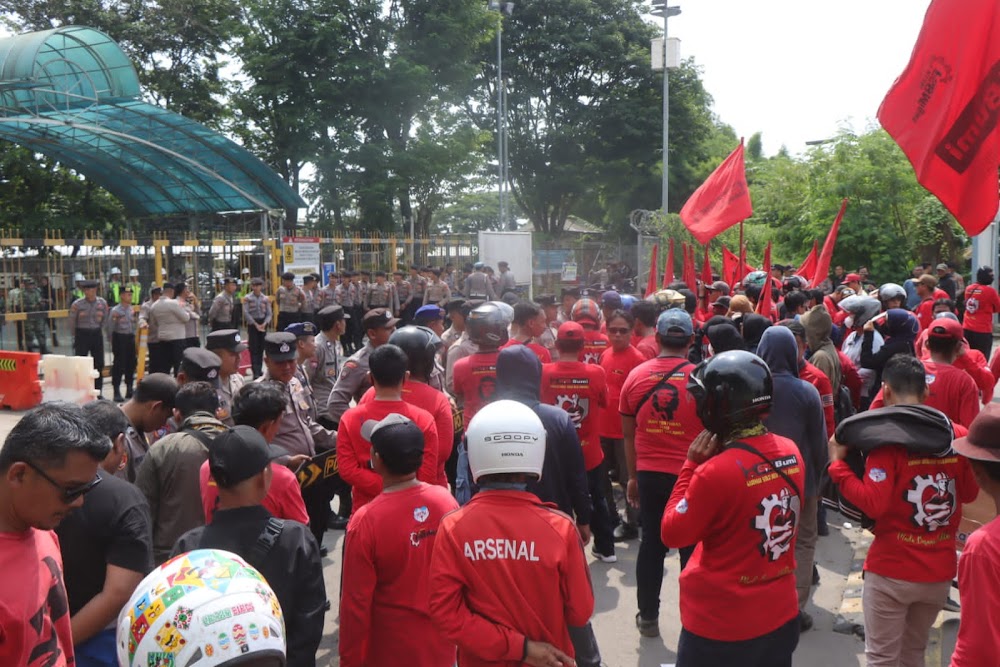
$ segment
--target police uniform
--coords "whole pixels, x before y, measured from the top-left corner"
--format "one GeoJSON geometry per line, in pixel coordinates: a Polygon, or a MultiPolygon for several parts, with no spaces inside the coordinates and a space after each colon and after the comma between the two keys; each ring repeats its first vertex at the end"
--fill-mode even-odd
{"type": "Polygon", "coordinates": [[[233,295],[226,291],[225,286],[234,282],[232,278],[226,278],[224,284],[223,291],[215,296],[209,311],[208,317],[211,331],[234,328],[233,316],[235,305],[235,301],[233,295]]]}
{"type": "Polygon", "coordinates": [[[392,284],[387,282],[382,284],[376,283],[369,286],[364,305],[365,312],[375,308],[382,308],[390,310],[394,314],[398,313],[399,309],[399,303],[395,288],[392,284]]]}
{"type": "Polygon", "coordinates": [[[41,354],[48,354],[46,339],[47,337],[45,318],[31,316],[31,313],[36,313],[44,310],[42,303],[43,297],[42,293],[35,283],[34,279],[29,277],[24,279],[24,287],[20,293],[21,306],[24,312],[29,314],[24,324],[24,340],[26,348],[29,352],[34,350],[36,343],[41,354]]]}
{"type": "MultiPolygon", "coordinates": [[[[92,301],[86,298],[75,300],[69,310],[69,329],[74,338],[74,356],[92,356],[98,375],[95,381],[95,389],[101,390],[103,379],[100,374],[104,368],[104,339],[102,333],[102,329],[109,312],[108,303],[102,298],[97,297],[92,301]]],[[[98,288],[97,281],[83,281],[83,288],[98,288]]]]}
{"type": "Polygon", "coordinates": [[[431,304],[438,305],[442,307],[451,299],[451,291],[447,284],[440,280],[436,280],[427,284],[424,292],[423,305],[431,304]]]}
{"type": "Polygon", "coordinates": [[[327,406],[327,416],[334,423],[339,423],[340,418],[349,407],[352,400],[359,401],[371,384],[368,376],[369,370],[368,359],[374,348],[367,342],[360,350],[352,355],[344,362],[336,381],[329,394],[327,406]]]}
{"type": "MultiPolygon", "coordinates": [[[[246,318],[252,371],[254,378],[259,378],[262,374],[264,347],[266,333],[258,330],[255,325],[261,325],[266,329],[272,319],[272,311],[270,302],[267,296],[262,293],[258,295],[252,292],[243,298],[243,313],[246,318]]],[[[254,284],[264,284],[260,278],[254,278],[254,284]]]]}
{"type": "Polygon", "coordinates": [[[508,270],[504,272],[501,272],[498,281],[498,291],[501,296],[507,292],[516,292],[516,281],[512,272],[508,270]]]}
{"type": "MultiPolygon", "coordinates": [[[[304,454],[314,457],[318,446],[324,450],[334,448],[336,435],[313,420],[310,411],[310,397],[306,389],[296,377],[292,377],[284,386],[289,401],[281,420],[278,432],[272,444],[282,447],[292,455],[304,454]]],[[[265,341],[265,348],[268,358],[277,361],[294,359],[296,354],[295,335],[284,332],[268,334],[265,341]]],[[[265,375],[256,382],[267,380],[265,375]]]]}
{"type": "Polygon", "coordinates": [[[410,301],[409,305],[404,307],[401,316],[405,323],[411,322],[416,312],[424,303],[424,295],[427,285],[427,281],[422,275],[410,276],[410,301]]]}
{"type": "Polygon", "coordinates": [[[279,331],[283,331],[289,325],[301,321],[302,317],[302,308],[305,298],[303,291],[298,287],[293,285],[290,289],[283,286],[279,287],[276,296],[278,304],[278,318],[277,327],[279,331]]]}
{"type": "MultiPolygon", "coordinates": [[[[349,353],[357,351],[358,347],[354,342],[364,335],[360,330],[360,320],[356,317],[357,311],[357,291],[354,285],[349,282],[338,285],[334,290],[336,301],[351,318],[347,323],[347,327],[342,339],[345,351],[349,353]]],[[[343,277],[349,277],[348,273],[343,277]]]]}
{"type": "MultiPolygon", "coordinates": [[[[228,426],[234,426],[232,411],[233,399],[237,393],[245,384],[245,377],[238,371],[228,376],[219,375],[219,406],[216,417],[228,426]]],[[[212,351],[224,349],[238,355],[247,349],[247,345],[241,338],[238,329],[224,329],[212,332],[206,336],[206,349],[212,351]]]]}
{"type": "Polygon", "coordinates": [[[312,288],[302,288],[304,299],[301,310],[302,314],[302,321],[307,322],[315,322],[316,305],[318,294],[318,290],[313,282],[312,288]]]}
{"type": "MultiPolygon", "coordinates": [[[[309,364],[314,361],[314,357],[296,365],[295,377],[302,385],[308,397],[310,417],[316,422],[317,416],[317,410],[313,392],[309,378],[309,364]]],[[[286,328],[286,332],[290,333],[296,337],[296,343],[300,337],[316,336],[318,330],[313,322],[301,322],[293,324],[286,328]]]]}
{"type": "Polygon", "coordinates": [[[467,276],[465,281],[464,292],[467,298],[473,301],[480,302],[492,300],[496,298],[492,283],[487,275],[483,272],[478,270],[467,276]]]}
{"type": "Polygon", "coordinates": [[[115,473],[115,476],[133,483],[136,479],[138,469],[149,450],[150,445],[144,433],[135,429],[130,423],[125,432],[125,456],[119,468],[115,473]]]}
{"type": "Polygon", "coordinates": [[[455,395],[454,384],[454,378],[453,374],[454,364],[460,359],[477,353],[479,349],[477,344],[473,343],[469,338],[467,332],[463,332],[457,341],[449,347],[446,356],[445,381],[445,386],[444,390],[451,395],[455,395]]]}
{"type": "MultiPolygon", "coordinates": [[[[158,334],[158,327],[155,319],[150,317],[150,311],[155,302],[151,295],[150,299],[143,303],[140,307],[138,323],[139,328],[147,327],[147,351],[148,367],[152,373],[153,369],[161,367],[162,363],[161,359],[162,355],[158,334]]],[[[160,296],[157,300],[164,297],[160,296]]]]}
{"type": "Polygon", "coordinates": [[[124,377],[126,392],[126,398],[132,398],[134,376],[137,364],[136,347],[135,347],[137,323],[135,313],[130,305],[118,304],[111,311],[109,320],[110,338],[113,359],[111,372],[113,389],[115,400],[121,400],[120,385],[124,377]]]}
{"type": "Polygon", "coordinates": [[[317,289],[314,306],[316,314],[325,308],[338,302],[337,301],[334,292],[336,286],[329,285],[325,287],[317,289]]]}

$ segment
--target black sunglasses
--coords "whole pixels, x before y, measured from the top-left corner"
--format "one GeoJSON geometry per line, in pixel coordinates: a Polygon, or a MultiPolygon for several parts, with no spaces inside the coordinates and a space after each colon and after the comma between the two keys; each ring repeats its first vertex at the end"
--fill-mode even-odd
{"type": "Polygon", "coordinates": [[[52,478],[39,467],[31,461],[24,461],[24,463],[61,492],[63,501],[67,504],[71,504],[84,495],[91,491],[102,481],[102,477],[96,476],[94,480],[83,485],[71,488],[67,488],[52,478]]]}
{"type": "Polygon", "coordinates": [[[627,328],[607,328],[608,333],[619,335],[630,333],[631,329],[627,328]]]}

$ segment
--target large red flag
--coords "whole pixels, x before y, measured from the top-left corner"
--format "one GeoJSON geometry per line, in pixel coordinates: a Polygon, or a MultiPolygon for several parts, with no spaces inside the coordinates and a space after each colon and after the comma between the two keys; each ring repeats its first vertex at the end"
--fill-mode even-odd
{"type": "MultiPolygon", "coordinates": [[[[756,307],[756,312],[766,317],[771,318],[772,302],[772,284],[770,275],[769,273],[762,287],[761,294],[756,307]]],[[[769,267],[771,263],[771,243],[769,242],[765,250],[764,257],[764,266],[769,267]]]]}
{"type": "Polygon", "coordinates": [[[664,270],[662,285],[664,289],[668,288],[670,283],[674,282],[674,254],[675,248],[674,239],[670,238],[669,243],[668,253],[664,270]]]}
{"type": "Polygon", "coordinates": [[[697,275],[695,270],[694,255],[694,248],[685,243],[681,246],[684,254],[682,280],[692,291],[696,291],[697,287],[697,275]]]}
{"type": "Polygon", "coordinates": [[[730,251],[727,247],[723,245],[722,254],[722,279],[732,287],[738,282],[739,265],[739,257],[730,251]]]}
{"type": "Polygon", "coordinates": [[[654,293],[657,289],[658,277],[658,243],[655,243],[652,249],[649,272],[646,289],[644,296],[648,296],[654,293]]]}
{"type": "Polygon", "coordinates": [[[878,111],[878,119],[907,156],[915,170],[918,181],[941,201],[970,235],[981,233],[997,215],[999,203],[997,174],[1000,163],[1000,134],[996,130],[1000,114],[997,91],[1000,87],[1000,4],[995,0],[932,0],[908,65],[889,90],[878,111]]]}
{"type": "Polygon", "coordinates": [[[692,195],[685,204],[680,213],[681,221],[700,243],[706,244],[719,233],[752,215],[752,206],[745,174],[743,141],[692,195]]]}
{"type": "Polygon", "coordinates": [[[822,250],[818,256],[817,263],[813,276],[812,284],[816,285],[827,279],[829,274],[829,270],[832,259],[832,255],[836,242],[841,222],[845,212],[848,200],[844,197],[839,211],[824,243],[822,250]]]}
{"type": "Polygon", "coordinates": [[[817,261],[818,245],[818,241],[814,240],[814,244],[810,252],[806,258],[796,271],[796,275],[804,278],[810,282],[810,285],[813,285],[813,275],[815,272],[817,261]]]}

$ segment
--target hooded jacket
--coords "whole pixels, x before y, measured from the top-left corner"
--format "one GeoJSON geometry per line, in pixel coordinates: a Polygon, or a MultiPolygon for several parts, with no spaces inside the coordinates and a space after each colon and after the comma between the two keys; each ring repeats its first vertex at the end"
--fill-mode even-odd
{"type": "Polygon", "coordinates": [[[497,358],[495,399],[515,400],[529,407],[539,416],[546,430],[546,446],[541,480],[528,484],[528,491],[538,496],[542,501],[554,503],[565,513],[576,518],[578,525],[589,525],[591,516],[591,504],[582,450],[575,428],[568,414],[563,409],[540,403],[541,364],[537,356],[525,346],[519,345],[502,350],[497,358]]]}
{"type": "Polygon", "coordinates": [[[818,496],[820,478],[828,463],[828,452],[824,414],[819,393],[812,385],[798,377],[798,350],[795,338],[790,330],[783,326],[771,327],[764,332],[758,347],[758,354],[767,364],[771,370],[773,385],[773,401],[770,411],[764,420],[766,427],[772,432],[790,439],[797,445],[804,460],[806,481],[805,497],[818,496]]]}
{"type": "Polygon", "coordinates": [[[833,393],[835,397],[839,391],[842,379],[841,367],[837,351],[831,340],[831,335],[833,324],[831,316],[824,305],[817,305],[799,318],[805,329],[807,345],[811,351],[809,361],[823,372],[831,382],[833,393]]]}
{"type": "Polygon", "coordinates": [[[906,354],[915,357],[915,341],[921,327],[913,314],[902,309],[890,309],[887,313],[884,328],[885,342],[877,352],[874,351],[874,332],[868,331],[864,332],[860,362],[862,367],[870,369],[876,374],[875,381],[875,387],[880,386],[882,370],[890,359],[897,354],[906,354]]]}

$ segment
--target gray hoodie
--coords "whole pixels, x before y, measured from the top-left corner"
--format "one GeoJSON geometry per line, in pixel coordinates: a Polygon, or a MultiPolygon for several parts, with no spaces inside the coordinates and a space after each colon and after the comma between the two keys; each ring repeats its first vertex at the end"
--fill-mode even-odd
{"type": "Polygon", "coordinates": [[[833,324],[831,316],[824,305],[819,304],[800,317],[800,321],[805,329],[807,342],[811,355],[808,361],[821,370],[831,382],[833,396],[837,395],[841,382],[841,367],[837,351],[830,338],[833,324]]]}

